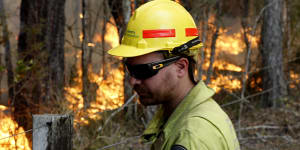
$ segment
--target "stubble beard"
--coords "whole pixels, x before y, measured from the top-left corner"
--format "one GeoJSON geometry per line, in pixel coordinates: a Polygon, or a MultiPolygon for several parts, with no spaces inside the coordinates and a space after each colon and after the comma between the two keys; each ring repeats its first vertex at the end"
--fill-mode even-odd
{"type": "Polygon", "coordinates": [[[139,85],[135,85],[134,88],[134,89],[137,93],[139,96],[139,100],[142,105],[147,106],[151,105],[155,105],[154,101],[155,101],[153,97],[153,94],[147,89],[146,88],[139,85]]]}

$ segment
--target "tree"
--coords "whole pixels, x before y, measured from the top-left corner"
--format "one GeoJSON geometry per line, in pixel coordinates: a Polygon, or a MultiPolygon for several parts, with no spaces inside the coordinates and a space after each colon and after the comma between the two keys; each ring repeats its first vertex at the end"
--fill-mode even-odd
{"type": "Polygon", "coordinates": [[[221,1],[217,1],[215,5],[216,5],[216,15],[215,26],[216,28],[212,36],[211,49],[210,60],[209,67],[207,73],[207,78],[205,83],[208,84],[211,82],[211,77],[213,76],[213,72],[214,72],[213,68],[215,57],[216,45],[218,37],[219,37],[221,25],[222,10],[221,4],[222,6],[222,2],[221,1]]]}
{"type": "MultiPolygon", "coordinates": [[[[108,2],[111,12],[112,15],[116,23],[117,28],[119,33],[119,37],[121,37],[122,37],[126,29],[126,26],[129,20],[131,15],[135,8],[134,7],[133,3],[129,0],[113,0],[108,2]]],[[[123,80],[124,86],[124,99],[125,101],[129,99],[132,96],[133,92],[133,91],[129,83],[129,79],[130,77],[124,66],[124,82],[123,80]]],[[[125,110],[128,115],[132,117],[133,109],[127,108],[125,110]]],[[[121,43],[121,38],[120,39],[119,43],[120,41],[121,43]]]]}
{"type": "Polygon", "coordinates": [[[90,74],[92,66],[92,56],[96,53],[97,55],[97,45],[90,45],[95,43],[94,38],[98,33],[102,33],[101,34],[102,45],[101,43],[102,48],[100,52],[102,59],[101,68],[104,81],[107,77],[108,72],[106,60],[106,52],[105,41],[106,27],[107,23],[112,23],[109,22],[110,16],[108,9],[108,1],[105,0],[101,1],[91,1],[81,0],[82,13],[81,14],[81,23],[82,27],[81,28],[82,37],[81,48],[81,58],[82,80],[82,94],[84,102],[84,109],[90,108],[90,104],[95,98],[96,92],[99,87],[95,83],[90,80],[90,74]],[[100,29],[99,27],[100,24],[100,29]]]}
{"type": "MultiPolygon", "coordinates": [[[[9,99],[12,100],[14,95],[14,91],[13,87],[14,81],[13,82],[14,77],[13,68],[12,66],[11,51],[9,38],[9,34],[6,19],[4,5],[3,0],[0,0],[0,11],[1,23],[3,27],[2,26],[3,32],[3,39],[5,47],[5,58],[6,66],[8,81],[8,91],[9,99]]],[[[0,71],[1,73],[1,68],[0,71]]]]}
{"type": "Polygon", "coordinates": [[[269,91],[262,96],[262,106],[267,107],[280,107],[282,103],[282,98],[287,95],[287,87],[283,71],[283,64],[282,66],[283,58],[283,44],[282,21],[282,6],[283,0],[264,0],[266,8],[263,17],[263,22],[261,36],[261,41],[260,50],[262,57],[262,63],[263,67],[269,67],[263,70],[263,89],[269,91]]]}
{"type": "Polygon", "coordinates": [[[21,23],[18,44],[18,59],[15,78],[16,86],[14,87],[16,92],[13,102],[15,110],[14,115],[18,124],[26,129],[31,128],[31,114],[40,112],[40,104],[49,104],[55,100],[63,100],[64,76],[64,29],[65,21],[64,10],[65,0],[58,0],[54,1],[46,0],[21,0],[20,21],[21,23]]]}
{"type": "MultiPolygon", "coordinates": [[[[82,77],[82,94],[84,101],[84,108],[86,109],[89,107],[90,103],[90,97],[88,94],[88,93],[90,82],[88,78],[88,56],[87,58],[89,47],[87,46],[89,42],[88,32],[87,34],[86,30],[86,26],[87,22],[86,17],[86,4],[85,0],[82,0],[82,30],[83,40],[81,44],[82,52],[81,59],[82,77]]],[[[89,52],[91,53],[90,50],[89,52]]]]}

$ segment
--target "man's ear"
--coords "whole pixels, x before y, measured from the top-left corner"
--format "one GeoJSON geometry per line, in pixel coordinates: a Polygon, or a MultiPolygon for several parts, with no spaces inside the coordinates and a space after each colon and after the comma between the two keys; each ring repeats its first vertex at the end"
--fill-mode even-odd
{"type": "Polygon", "coordinates": [[[186,75],[187,73],[188,75],[188,70],[189,62],[187,58],[181,58],[175,62],[176,68],[177,66],[176,71],[178,75],[178,77],[182,77],[186,75]]]}

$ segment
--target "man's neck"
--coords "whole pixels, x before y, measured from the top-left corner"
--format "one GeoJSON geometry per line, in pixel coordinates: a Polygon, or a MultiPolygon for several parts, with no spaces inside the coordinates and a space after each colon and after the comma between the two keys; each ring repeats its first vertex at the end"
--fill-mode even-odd
{"type": "Polygon", "coordinates": [[[191,82],[188,82],[188,84],[182,84],[183,86],[178,87],[173,91],[172,91],[174,94],[173,99],[171,100],[167,103],[163,104],[164,110],[164,117],[166,118],[170,117],[170,116],[177,107],[185,97],[195,85],[191,82]]]}

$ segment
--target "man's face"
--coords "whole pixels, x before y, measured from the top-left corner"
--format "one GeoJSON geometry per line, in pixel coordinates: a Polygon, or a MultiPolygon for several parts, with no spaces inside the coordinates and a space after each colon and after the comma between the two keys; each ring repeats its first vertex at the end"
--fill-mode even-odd
{"type": "MultiPolygon", "coordinates": [[[[153,105],[162,104],[172,100],[173,88],[174,90],[176,83],[177,85],[176,79],[174,75],[175,71],[174,64],[170,64],[172,65],[166,66],[167,67],[161,69],[157,74],[149,78],[145,79],[137,79],[133,77],[130,78],[130,83],[133,87],[140,97],[140,101],[143,105],[147,106],[148,105],[153,105]]],[[[131,65],[144,64],[153,62],[163,60],[163,55],[159,53],[155,52],[153,53],[152,53],[136,57],[128,58],[126,62],[126,63],[131,65]]]]}

